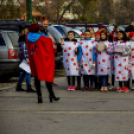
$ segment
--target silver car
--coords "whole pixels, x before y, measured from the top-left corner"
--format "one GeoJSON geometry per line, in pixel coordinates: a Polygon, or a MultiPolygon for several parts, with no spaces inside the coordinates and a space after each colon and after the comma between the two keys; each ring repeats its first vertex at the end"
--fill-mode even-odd
{"type": "Polygon", "coordinates": [[[18,40],[19,36],[18,38],[18,33],[14,31],[0,31],[0,76],[6,76],[6,78],[9,78],[13,76],[13,74],[15,74],[20,71],[19,66],[20,62],[19,57],[19,51],[18,40]]]}

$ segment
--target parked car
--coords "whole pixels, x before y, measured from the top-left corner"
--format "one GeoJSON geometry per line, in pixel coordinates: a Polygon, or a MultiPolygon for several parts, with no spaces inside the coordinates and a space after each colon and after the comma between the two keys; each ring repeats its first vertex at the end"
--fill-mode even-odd
{"type": "Polygon", "coordinates": [[[80,30],[73,28],[61,25],[53,25],[63,36],[63,38],[67,38],[68,36],[68,32],[70,31],[74,31],[75,33],[75,38],[79,41],[80,40],[80,36],[82,32],[80,30]]]}
{"type": "Polygon", "coordinates": [[[88,27],[93,27],[95,32],[101,29],[101,28],[105,28],[108,26],[106,25],[94,23],[77,23],[75,24],[66,24],[64,25],[70,28],[76,29],[81,31],[82,33],[86,31],[88,27]]]}
{"type": "Polygon", "coordinates": [[[16,74],[20,71],[19,66],[20,62],[19,57],[19,52],[18,41],[18,37],[19,37],[17,32],[15,31],[0,31],[0,75],[3,76],[3,74],[6,78],[10,78],[12,75],[12,74],[16,74]]]}

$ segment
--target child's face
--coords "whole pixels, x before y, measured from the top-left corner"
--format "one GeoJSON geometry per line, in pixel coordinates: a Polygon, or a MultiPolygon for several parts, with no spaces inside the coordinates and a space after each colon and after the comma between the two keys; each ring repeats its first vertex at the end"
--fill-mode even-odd
{"type": "Polygon", "coordinates": [[[103,33],[101,33],[101,39],[105,40],[106,39],[106,35],[103,33]]]}
{"type": "Polygon", "coordinates": [[[118,33],[118,38],[119,40],[123,39],[123,34],[119,32],[118,33]]]}
{"type": "Polygon", "coordinates": [[[90,32],[85,32],[85,38],[88,39],[91,37],[90,32]]]}
{"type": "Polygon", "coordinates": [[[100,35],[98,34],[95,35],[95,40],[98,41],[100,40],[100,35]]]}
{"type": "Polygon", "coordinates": [[[129,37],[129,33],[131,32],[126,32],[126,36],[129,37]]]}
{"type": "Polygon", "coordinates": [[[75,38],[74,34],[73,33],[69,33],[68,36],[69,40],[71,40],[75,38]]]}
{"type": "Polygon", "coordinates": [[[133,37],[132,35],[131,40],[134,41],[134,36],[133,37]]]}
{"type": "Polygon", "coordinates": [[[84,40],[85,38],[85,36],[83,34],[81,37],[80,35],[80,40],[84,40]]]}

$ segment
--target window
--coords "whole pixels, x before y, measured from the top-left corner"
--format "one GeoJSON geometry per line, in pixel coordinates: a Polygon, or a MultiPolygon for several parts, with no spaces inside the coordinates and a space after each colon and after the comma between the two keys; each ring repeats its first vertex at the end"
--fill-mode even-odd
{"type": "Polygon", "coordinates": [[[94,28],[94,32],[97,32],[99,29],[99,27],[92,27],[94,28]]]}
{"type": "Polygon", "coordinates": [[[18,32],[8,32],[8,35],[14,47],[18,47],[18,41],[19,37],[17,33],[18,32]]]}
{"type": "Polygon", "coordinates": [[[6,45],[1,33],[0,34],[0,46],[6,46],[6,45]]]}
{"type": "Polygon", "coordinates": [[[79,33],[78,35],[75,31],[75,38],[80,38],[79,33]]]}

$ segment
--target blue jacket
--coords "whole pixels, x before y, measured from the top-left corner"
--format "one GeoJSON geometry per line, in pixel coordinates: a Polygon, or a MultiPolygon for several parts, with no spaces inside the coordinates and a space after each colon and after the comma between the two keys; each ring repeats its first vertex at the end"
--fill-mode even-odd
{"type": "MultiPolygon", "coordinates": [[[[81,62],[82,58],[82,47],[80,45],[78,48],[78,62],[81,62]]],[[[96,56],[95,51],[95,47],[93,47],[93,62],[96,62],[96,56]]],[[[84,40],[88,40],[87,39],[84,39],[84,40]]],[[[89,40],[90,40],[92,39],[88,39],[89,40]]]]}

